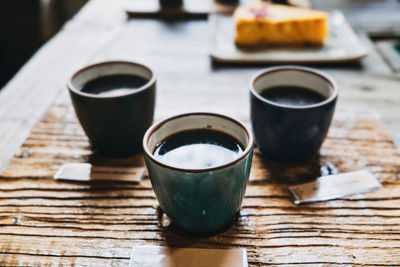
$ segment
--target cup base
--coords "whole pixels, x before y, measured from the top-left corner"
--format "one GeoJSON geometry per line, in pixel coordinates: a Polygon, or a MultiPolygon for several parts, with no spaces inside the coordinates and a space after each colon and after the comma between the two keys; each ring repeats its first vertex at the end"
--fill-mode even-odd
{"type": "MultiPolygon", "coordinates": [[[[210,237],[226,231],[230,229],[234,224],[240,216],[240,210],[239,210],[230,221],[222,226],[217,228],[217,229],[210,231],[205,231],[201,228],[191,229],[186,228],[180,225],[168,217],[170,221],[170,223],[164,228],[167,230],[173,232],[173,233],[181,236],[194,237],[202,238],[203,237],[210,237]]],[[[159,207],[160,213],[161,214],[160,218],[161,218],[163,213],[166,217],[167,215],[163,212],[161,207],[159,207]]]]}
{"type": "Polygon", "coordinates": [[[288,156],[281,157],[271,156],[267,154],[260,152],[260,155],[265,158],[272,162],[281,163],[306,163],[312,161],[317,157],[318,153],[314,155],[305,157],[296,157],[298,156],[292,157],[286,157],[288,156]]]}

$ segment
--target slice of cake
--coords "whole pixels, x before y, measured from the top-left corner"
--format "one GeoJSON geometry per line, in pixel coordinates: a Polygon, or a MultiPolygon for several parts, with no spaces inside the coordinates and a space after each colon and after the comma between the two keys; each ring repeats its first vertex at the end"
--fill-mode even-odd
{"type": "Polygon", "coordinates": [[[325,12],[301,8],[275,4],[260,1],[245,6],[241,6],[237,8],[234,14],[234,18],[236,23],[236,30],[235,43],[240,46],[255,46],[283,44],[287,45],[292,44],[307,44],[322,45],[328,33],[328,28],[327,24],[328,14],[325,12]]]}

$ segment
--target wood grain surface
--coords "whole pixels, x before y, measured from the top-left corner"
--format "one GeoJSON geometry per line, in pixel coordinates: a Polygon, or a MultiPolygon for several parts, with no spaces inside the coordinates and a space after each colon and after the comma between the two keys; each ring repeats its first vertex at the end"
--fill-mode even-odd
{"type": "MultiPolygon", "coordinates": [[[[34,55],[31,59],[0,92],[0,169],[1,171],[29,134],[31,129],[58,95],[65,93],[65,83],[71,73],[81,66],[100,61],[118,59],[140,61],[153,66],[159,75],[160,96],[172,99],[174,91],[185,97],[191,94],[201,98],[200,103],[207,106],[210,101],[201,92],[226,92],[230,90],[247,98],[247,82],[254,73],[267,65],[256,65],[240,66],[214,64],[209,57],[209,28],[206,21],[164,22],[153,20],[129,20],[126,15],[127,1],[130,5],[142,0],[93,0],[88,3],[63,29],[34,55]]],[[[318,66],[324,70],[335,73],[335,78],[339,80],[342,91],[346,94],[357,95],[361,93],[363,97],[354,97],[352,105],[359,105],[378,110],[387,124],[395,140],[400,144],[400,123],[397,118],[393,119],[394,114],[393,110],[399,105],[400,93],[398,89],[399,77],[395,78],[392,70],[383,59],[367,35],[361,40],[369,48],[369,55],[358,63],[347,65],[334,65],[318,66]]],[[[171,107],[170,113],[178,109],[185,110],[194,107],[191,101],[187,101],[171,107]]],[[[233,113],[240,112],[240,117],[247,118],[247,113],[233,108],[233,113]]],[[[318,7],[325,5],[330,6],[330,1],[318,1],[318,7]]],[[[232,103],[233,97],[225,95],[222,99],[232,103]]],[[[384,16],[374,19],[374,24],[381,20],[386,21],[384,16]]],[[[348,17],[352,17],[351,9],[348,9],[348,17]]],[[[347,1],[341,1],[342,4],[353,4],[347,1]]],[[[157,105],[166,105],[159,101],[157,105]]],[[[356,8],[354,14],[360,11],[356,8]]]]}
{"type": "Polygon", "coordinates": [[[69,162],[88,162],[101,166],[128,166],[140,168],[144,167],[141,155],[124,159],[109,159],[92,153],[85,135],[77,122],[64,84],[70,73],[83,65],[106,60],[122,59],[143,62],[153,67],[158,74],[156,120],[177,113],[202,110],[224,113],[249,123],[248,82],[253,74],[268,65],[249,65],[241,66],[216,64],[210,60],[208,46],[209,36],[207,21],[169,23],[149,20],[127,20],[123,0],[92,0],[61,32],[36,54],[2,91],[0,95],[0,170],[13,158],[0,177],[0,266],[73,266],[120,266],[128,264],[132,246],[144,244],[196,247],[242,247],[247,249],[250,266],[276,265],[291,266],[329,265],[374,266],[400,265],[400,157],[385,124],[394,138],[400,143],[400,123],[398,113],[400,94],[399,87],[400,79],[382,58],[372,41],[365,35],[362,40],[369,48],[369,56],[356,64],[318,66],[337,80],[340,90],[336,116],[319,158],[304,165],[277,165],[263,159],[256,153],[245,199],[237,219],[228,230],[210,237],[191,237],[179,230],[160,212],[148,176],[139,184],[135,183],[98,181],[83,183],[55,181],[51,178],[60,165],[69,162]],[[295,206],[288,196],[286,185],[315,178],[323,167],[332,164],[341,172],[368,168],[383,184],[383,189],[323,203],[295,206]],[[386,123],[374,115],[377,110],[386,123]]]}
{"type": "Polygon", "coordinates": [[[400,157],[382,121],[370,114],[338,112],[318,158],[309,163],[289,165],[272,163],[262,158],[256,153],[245,198],[237,218],[229,229],[209,237],[193,237],[182,231],[160,211],[148,177],[138,183],[94,181],[85,183],[54,181],[52,177],[57,169],[65,162],[88,162],[101,166],[128,166],[142,168],[144,164],[141,154],[125,159],[110,159],[92,153],[87,138],[77,122],[71,105],[56,105],[51,107],[29,136],[0,177],[0,265],[63,265],[120,266],[128,263],[132,245],[154,245],[213,248],[242,247],[247,249],[250,266],[273,265],[327,265],[332,264],[372,266],[379,265],[400,264],[400,185],[399,181],[400,157]],[[289,197],[286,185],[310,180],[318,176],[323,167],[331,163],[341,172],[368,169],[383,183],[383,189],[327,202],[295,206],[289,197]]]}

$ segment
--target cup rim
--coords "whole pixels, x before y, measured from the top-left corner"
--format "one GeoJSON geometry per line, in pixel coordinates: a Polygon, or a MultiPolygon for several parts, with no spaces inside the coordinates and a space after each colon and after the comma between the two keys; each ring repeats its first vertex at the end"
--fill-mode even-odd
{"type": "Polygon", "coordinates": [[[67,82],[67,88],[76,94],[86,97],[98,99],[111,99],[125,97],[131,95],[137,94],[145,90],[155,83],[157,77],[154,71],[149,67],[141,63],[137,62],[129,61],[118,60],[116,61],[105,61],[93,64],[88,65],[79,69],[73,73],[70,77],[67,82]],[[149,71],[152,77],[142,86],[136,89],[131,92],[118,95],[114,96],[108,96],[92,94],[84,92],[78,89],[74,86],[72,82],[76,77],[78,75],[85,71],[96,68],[101,66],[110,65],[119,65],[117,64],[127,65],[138,66],[143,68],[149,71]]]}
{"type": "Polygon", "coordinates": [[[252,95],[256,97],[261,101],[268,104],[279,107],[287,109],[300,110],[306,109],[310,109],[322,106],[333,101],[333,100],[337,98],[338,94],[338,86],[335,80],[330,75],[326,73],[313,68],[301,66],[289,65],[285,65],[283,66],[279,66],[266,68],[256,73],[251,79],[249,83],[249,88],[252,95]],[[274,72],[286,71],[290,70],[303,72],[320,77],[328,83],[332,87],[333,91],[332,95],[323,101],[315,104],[298,106],[281,104],[269,100],[263,97],[255,90],[254,85],[256,81],[264,76],[274,72]]]}
{"type": "Polygon", "coordinates": [[[201,173],[220,170],[234,165],[240,161],[248,155],[252,149],[254,145],[254,139],[252,134],[250,130],[241,122],[229,116],[216,113],[208,112],[190,112],[171,116],[160,121],[152,125],[146,132],[143,138],[143,150],[150,160],[151,160],[156,164],[162,167],[170,169],[181,172],[194,173],[201,173]],[[173,120],[181,118],[188,116],[203,116],[218,117],[223,119],[228,120],[236,124],[244,130],[246,134],[248,139],[248,143],[244,150],[239,157],[222,165],[219,165],[214,167],[198,169],[191,169],[181,168],[169,165],[162,162],[155,157],[151,151],[149,151],[148,145],[150,137],[161,127],[165,124],[173,120]]]}

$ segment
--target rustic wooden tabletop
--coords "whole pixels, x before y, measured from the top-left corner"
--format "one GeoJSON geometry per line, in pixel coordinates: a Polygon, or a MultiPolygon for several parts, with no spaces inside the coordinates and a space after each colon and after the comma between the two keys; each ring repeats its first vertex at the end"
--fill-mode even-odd
{"type": "Polygon", "coordinates": [[[156,120],[178,113],[203,110],[224,113],[249,123],[248,81],[254,73],[267,65],[231,65],[212,62],[209,56],[209,28],[205,20],[169,22],[143,19],[127,19],[124,8],[126,1],[93,0],[27,63],[0,93],[0,186],[0,266],[30,265],[61,265],[120,266],[128,263],[132,246],[145,244],[211,248],[242,247],[247,249],[249,264],[253,266],[266,265],[400,265],[400,205],[399,190],[400,156],[393,140],[400,144],[400,77],[382,52],[382,41],[376,42],[370,39],[367,34],[359,31],[359,38],[369,49],[369,55],[358,63],[314,66],[329,73],[338,81],[340,92],[337,110],[331,130],[318,158],[306,164],[283,166],[266,161],[256,153],[249,183],[240,213],[230,229],[211,237],[190,237],[180,231],[160,212],[148,177],[138,184],[97,182],[87,183],[71,183],[55,181],[51,178],[59,166],[67,162],[88,162],[99,165],[144,167],[141,155],[126,159],[109,159],[92,153],[85,136],[76,120],[65,85],[67,78],[78,68],[91,63],[118,59],[139,61],[153,66],[158,74],[156,120]],[[319,174],[320,167],[331,162],[342,172],[367,168],[383,183],[383,189],[323,203],[295,206],[289,198],[286,185],[313,178],[319,174]]]}

